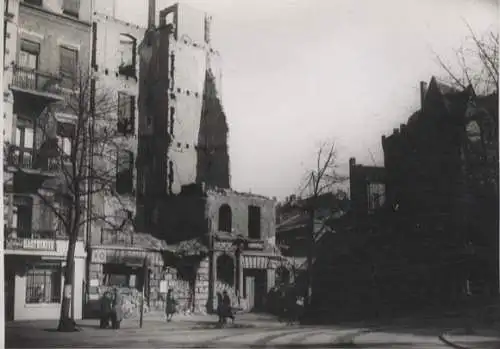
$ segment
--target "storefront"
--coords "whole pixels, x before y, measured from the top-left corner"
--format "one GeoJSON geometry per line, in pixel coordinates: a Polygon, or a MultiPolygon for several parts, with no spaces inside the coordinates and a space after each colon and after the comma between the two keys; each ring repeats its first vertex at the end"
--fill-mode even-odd
{"type": "Polygon", "coordinates": [[[280,254],[276,249],[262,241],[252,241],[225,237],[215,236],[213,246],[213,251],[211,260],[212,266],[211,280],[213,283],[211,298],[214,299],[214,306],[216,306],[217,293],[225,291],[229,293],[233,298],[233,302],[242,309],[248,311],[260,311],[265,309],[267,296],[269,291],[275,284],[275,271],[279,266],[282,258],[280,254]]]}
{"type": "Polygon", "coordinates": [[[99,309],[100,299],[107,289],[118,288],[124,297],[125,305],[131,316],[138,315],[138,309],[143,292],[146,309],[160,309],[163,303],[160,291],[160,282],[163,278],[163,259],[160,251],[152,251],[141,248],[107,246],[92,248],[89,264],[89,277],[87,290],[88,294],[86,308],[86,317],[97,316],[99,309]]]}
{"type": "MultiPolygon", "coordinates": [[[[60,315],[60,308],[64,287],[64,273],[66,262],[67,241],[61,240],[19,239],[17,245],[14,240],[10,239],[5,251],[5,281],[4,285],[5,299],[5,320],[21,320],[58,319],[60,315]]],[[[82,318],[82,302],[85,268],[85,261],[86,255],[83,247],[83,243],[79,241],[76,246],[74,272],[75,283],[69,292],[73,295],[72,306],[72,314],[77,320],[82,318]]]]}

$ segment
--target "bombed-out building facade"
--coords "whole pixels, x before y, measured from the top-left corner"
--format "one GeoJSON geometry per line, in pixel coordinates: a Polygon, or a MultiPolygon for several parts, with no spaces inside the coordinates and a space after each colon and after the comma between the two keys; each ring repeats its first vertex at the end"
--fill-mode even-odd
{"type": "Polygon", "coordinates": [[[155,3],[151,0],[149,12],[149,27],[139,48],[140,66],[138,107],[139,113],[137,176],[137,228],[167,242],[168,247],[164,257],[166,288],[173,288],[180,302],[181,311],[211,311],[216,304],[217,293],[226,290],[238,305],[247,309],[263,308],[267,292],[274,284],[274,272],[282,259],[275,247],[275,201],[258,195],[234,192],[230,184],[230,166],[228,148],[228,124],[221,100],[219,53],[213,49],[210,37],[211,17],[186,6],[177,4],[160,11],[158,26],[155,22],[155,3]]]}

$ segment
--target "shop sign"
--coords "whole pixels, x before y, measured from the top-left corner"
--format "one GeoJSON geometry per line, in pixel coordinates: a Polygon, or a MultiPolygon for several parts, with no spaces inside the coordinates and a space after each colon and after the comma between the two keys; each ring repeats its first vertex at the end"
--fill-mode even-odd
{"type": "Polygon", "coordinates": [[[264,243],[262,242],[248,242],[246,246],[247,249],[252,250],[263,250],[264,248],[264,243]]]}
{"type": "Polygon", "coordinates": [[[37,250],[52,251],[56,249],[56,244],[55,240],[35,239],[23,239],[23,249],[37,250]]]}
{"type": "Polygon", "coordinates": [[[233,242],[229,241],[215,241],[214,244],[214,248],[217,250],[227,250],[234,249],[233,242]]]}
{"type": "Polygon", "coordinates": [[[144,258],[146,257],[146,253],[143,251],[117,250],[109,250],[102,249],[98,250],[92,250],[92,262],[101,264],[108,263],[124,264],[134,266],[142,266],[144,262],[144,258]]]}

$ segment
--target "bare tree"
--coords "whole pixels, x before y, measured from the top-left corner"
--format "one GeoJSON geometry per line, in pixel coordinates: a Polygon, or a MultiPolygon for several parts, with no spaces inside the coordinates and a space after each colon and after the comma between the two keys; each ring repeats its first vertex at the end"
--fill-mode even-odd
{"type": "Polygon", "coordinates": [[[303,211],[308,214],[308,245],[306,274],[307,278],[305,294],[306,306],[311,304],[313,276],[313,260],[315,252],[315,246],[318,236],[322,234],[327,225],[328,217],[323,217],[322,227],[316,229],[316,217],[321,205],[321,197],[329,193],[333,193],[338,187],[342,183],[348,178],[339,174],[337,152],[335,141],[323,141],[317,148],[314,167],[306,172],[303,188],[303,195],[306,197],[300,205],[303,211]]]}
{"type": "Polygon", "coordinates": [[[486,95],[492,93],[498,93],[499,75],[499,60],[498,56],[499,52],[499,36],[498,32],[490,31],[480,37],[474,32],[470,25],[466,23],[470,34],[465,43],[456,51],[457,69],[453,68],[440,57],[436,54],[436,58],[439,65],[446,72],[448,80],[455,86],[462,89],[472,86],[476,93],[486,95]]]}
{"type": "Polygon", "coordinates": [[[108,229],[120,230],[133,218],[131,212],[124,210],[126,214],[120,218],[95,209],[90,199],[98,194],[113,198],[115,203],[121,204],[122,200],[116,189],[117,170],[125,165],[126,159],[120,156],[120,150],[124,147],[122,134],[129,126],[117,126],[117,100],[113,92],[102,89],[96,90],[96,79],[81,70],[73,77],[66,77],[61,81],[65,84],[64,101],[46,108],[38,122],[35,134],[39,135],[35,142],[41,144],[33,165],[44,173],[49,173],[53,175],[39,177],[38,182],[22,168],[18,169],[19,178],[24,178],[14,191],[35,194],[52,215],[56,231],[62,234],[61,238],[68,239],[68,245],[64,275],[64,285],[58,330],[67,332],[76,330],[71,303],[75,272],[75,251],[78,239],[84,240],[85,228],[94,223],[99,222],[107,225],[108,229]],[[55,117],[61,114],[68,116],[62,122],[55,117]]]}

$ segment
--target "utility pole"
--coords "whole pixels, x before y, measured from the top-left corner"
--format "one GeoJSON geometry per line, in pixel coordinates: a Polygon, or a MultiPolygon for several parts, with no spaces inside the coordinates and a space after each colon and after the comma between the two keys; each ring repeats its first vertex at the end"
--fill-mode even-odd
{"type": "Polygon", "coordinates": [[[143,276],[142,295],[140,305],[140,321],[139,325],[141,329],[143,326],[144,308],[145,292],[146,284],[149,282],[148,278],[147,257],[145,257],[143,262],[142,271],[143,276]]]}

